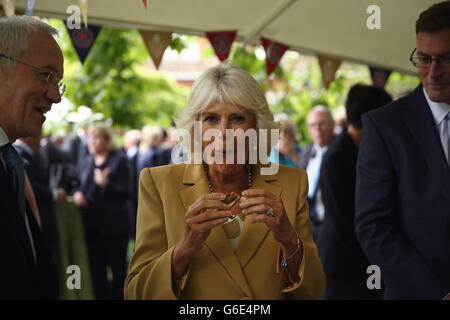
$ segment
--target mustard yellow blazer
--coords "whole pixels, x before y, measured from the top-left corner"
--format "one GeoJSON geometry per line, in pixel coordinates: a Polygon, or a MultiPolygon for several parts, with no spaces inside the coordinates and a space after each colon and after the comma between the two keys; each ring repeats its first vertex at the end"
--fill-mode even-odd
{"type": "Polygon", "coordinates": [[[194,258],[183,281],[180,285],[181,292],[178,296],[173,290],[171,275],[171,256],[175,245],[182,240],[185,230],[185,214],[189,206],[202,195],[210,192],[204,170],[202,165],[180,163],[172,165],[144,169],[140,176],[136,245],[136,249],[131,261],[124,289],[125,299],[286,299],[320,299],[325,291],[325,276],[316,245],[312,237],[307,200],[308,187],[307,176],[304,170],[280,165],[278,173],[274,175],[261,175],[258,166],[255,171],[252,188],[267,190],[281,197],[287,214],[291,223],[295,228],[303,244],[303,257],[299,272],[301,283],[288,293],[281,292],[286,287],[281,274],[281,250],[269,228],[263,223],[251,224],[249,218],[245,219],[237,250],[234,252],[221,225],[212,230],[203,247],[194,258]]]}

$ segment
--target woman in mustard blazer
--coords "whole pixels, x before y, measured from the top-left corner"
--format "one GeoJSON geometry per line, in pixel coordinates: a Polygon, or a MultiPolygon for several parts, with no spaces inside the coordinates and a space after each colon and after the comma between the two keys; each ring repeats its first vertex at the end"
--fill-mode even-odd
{"type": "Polygon", "coordinates": [[[126,299],[318,299],[324,294],[325,278],[317,248],[312,238],[307,200],[308,184],[305,171],[267,162],[267,155],[278,138],[277,130],[279,126],[273,119],[263,92],[251,75],[239,68],[222,65],[205,71],[194,84],[187,106],[176,122],[185,148],[191,151],[191,162],[144,169],[140,177],[136,243],[136,249],[131,261],[124,291],[126,299]]]}

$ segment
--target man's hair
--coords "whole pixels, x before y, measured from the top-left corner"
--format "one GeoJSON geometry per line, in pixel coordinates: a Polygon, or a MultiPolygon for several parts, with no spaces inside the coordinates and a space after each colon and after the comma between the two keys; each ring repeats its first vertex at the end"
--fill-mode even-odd
{"type": "Polygon", "coordinates": [[[334,120],[331,112],[328,107],[324,106],[326,105],[322,105],[318,104],[320,105],[315,105],[314,107],[309,110],[307,118],[310,114],[314,112],[322,112],[327,113],[328,117],[329,117],[329,121],[334,123],[334,120]]]}
{"type": "Polygon", "coordinates": [[[436,33],[444,29],[450,29],[450,1],[446,1],[437,3],[421,13],[416,23],[416,35],[420,32],[436,33]]]}
{"type": "MultiPolygon", "coordinates": [[[[15,58],[19,57],[28,49],[30,37],[32,37],[33,33],[37,31],[41,31],[55,37],[59,34],[58,30],[43,22],[35,18],[27,16],[13,16],[9,17],[4,17],[0,18],[0,53],[15,58]]],[[[15,67],[15,62],[8,59],[0,58],[0,64],[9,67],[15,67]]]]}
{"type": "Polygon", "coordinates": [[[377,108],[382,106],[392,101],[392,97],[382,88],[373,86],[358,84],[353,86],[352,86],[347,96],[346,107],[347,121],[355,127],[361,129],[362,125],[361,119],[363,114],[377,108]]]}

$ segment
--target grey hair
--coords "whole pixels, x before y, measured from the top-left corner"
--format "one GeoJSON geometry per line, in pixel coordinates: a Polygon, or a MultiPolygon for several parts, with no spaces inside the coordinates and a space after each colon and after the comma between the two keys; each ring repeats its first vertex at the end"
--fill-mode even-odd
{"type": "Polygon", "coordinates": [[[331,113],[331,112],[326,106],[322,105],[316,105],[309,111],[308,116],[313,112],[319,111],[327,113],[329,117],[330,121],[334,123],[334,119],[331,113]]]}
{"type": "MultiPolygon", "coordinates": [[[[194,123],[198,118],[199,114],[212,104],[217,102],[225,105],[228,104],[242,107],[250,111],[255,115],[257,131],[259,133],[258,129],[268,129],[267,142],[267,151],[270,152],[271,147],[271,140],[270,129],[280,129],[280,124],[274,120],[273,114],[270,110],[263,91],[255,79],[247,72],[239,67],[225,64],[220,64],[217,66],[209,69],[202,73],[199,78],[195,80],[190,94],[188,98],[187,105],[175,120],[177,128],[187,130],[193,138],[194,136],[194,123]]],[[[190,152],[193,152],[194,143],[192,143],[190,152]]],[[[186,149],[187,145],[182,142],[186,149]]]]}
{"type": "MultiPolygon", "coordinates": [[[[40,31],[44,32],[54,37],[59,36],[59,31],[46,23],[41,21],[36,18],[28,16],[12,16],[10,17],[4,17],[0,18],[0,53],[15,58],[19,57],[28,49],[30,37],[31,37],[33,32],[40,31]]],[[[0,58],[0,64],[1,64],[7,67],[14,67],[15,63],[14,61],[7,59],[0,58]]]]}

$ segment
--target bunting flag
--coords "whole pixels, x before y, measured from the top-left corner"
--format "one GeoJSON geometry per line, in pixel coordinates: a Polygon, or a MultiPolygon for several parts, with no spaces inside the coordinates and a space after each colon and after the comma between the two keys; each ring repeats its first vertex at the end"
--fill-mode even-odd
{"type": "Polygon", "coordinates": [[[13,16],[15,13],[15,0],[2,0],[3,7],[5,12],[6,16],[13,16]]]}
{"type": "Polygon", "coordinates": [[[330,84],[335,78],[335,74],[342,62],[341,60],[326,57],[318,55],[318,59],[322,75],[323,82],[326,89],[328,89],[330,84]]]}
{"type": "Polygon", "coordinates": [[[86,29],[88,29],[87,22],[88,24],[88,0],[79,0],[79,2],[82,13],[85,26],[86,29]]]}
{"type": "Polygon", "coordinates": [[[275,70],[279,63],[282,57],[285,52],[289,47],[280,43],[272,41],[268,39],[262,37],[261,40],[263,46],[265,50],[266,56],[266,64],[267,74],[268,76],[275,70]]]}
{"type": "Polygon", "coordinates": [[[145,7],[147,10],[147,0],[142,0],[145,7]]]}
{"type": "Polygon", "coordinates": [[[142,37],[149,53],[155,65],[156,69],[158,69],[165,51],[171,42],[172,38],[172,34],[169,32],[158,32],[154,31],[140,30],[141,37],[142,37]]]}
{"type": "Polygon", "coordinates": [[[373,84],[374,85],[378,87],[384,88],[392,71],[392,70],[382,68],[370,67],[369,65],[369,68],[373,84]]]}
{"type": "Polygon", "coordinates": [[[27,16],[32,16],[34,11],[34,10],[37,0],[27,0],[26,13],[27,16]]]}
{"type": "Polygon", "coordinates": [[[232,44],[236,37],[237,31],[227,31],[225,32],[207,32],[206,35],[210,42],[216,54],[220,61],[223,61],[227,59],[229,55],[232,44]]]}
{"type": "MultiPolygon", "coordinates": [[[[100,26],[91,25],[87,28],[82,27],[79,29],[67,29],[68,31],[73,44],[82,64],[83,64],[89,53],[101,29],[100,26]]],[[[65,23],[66,27],[67,28],[67,23],[65,23]]]]}

